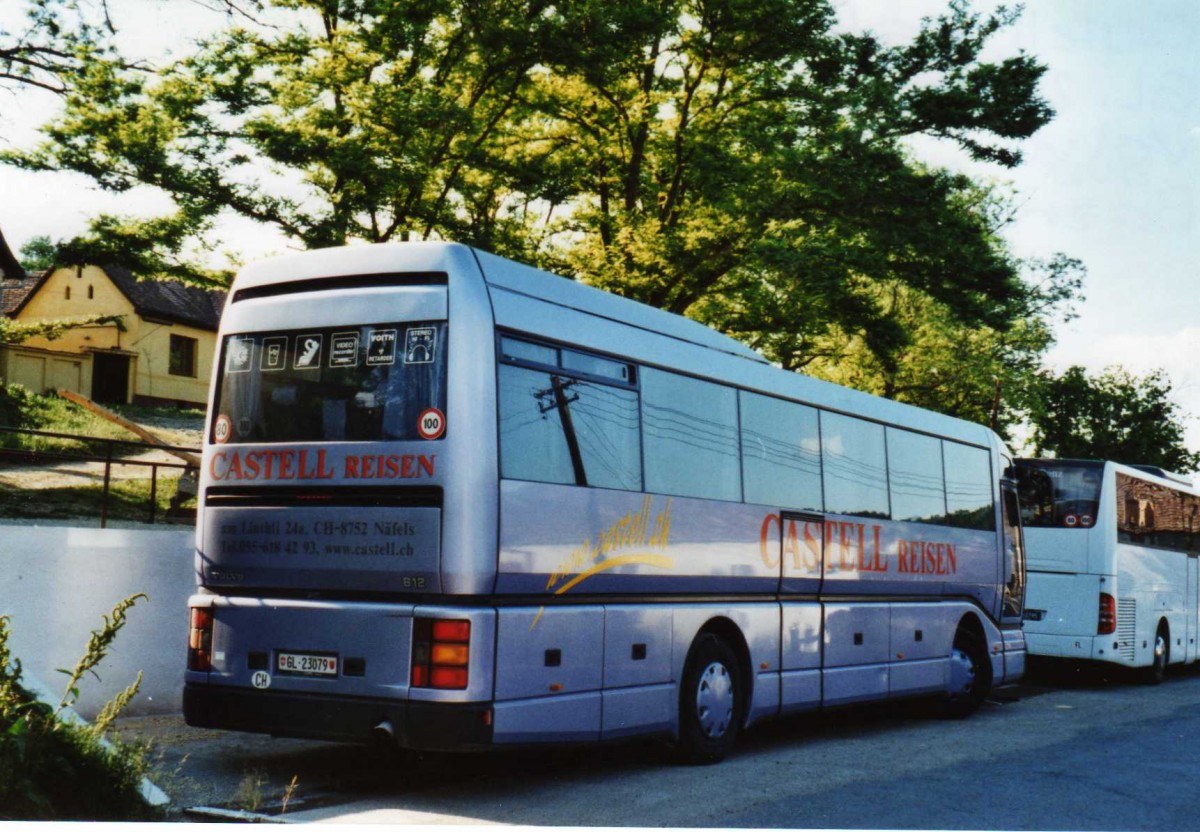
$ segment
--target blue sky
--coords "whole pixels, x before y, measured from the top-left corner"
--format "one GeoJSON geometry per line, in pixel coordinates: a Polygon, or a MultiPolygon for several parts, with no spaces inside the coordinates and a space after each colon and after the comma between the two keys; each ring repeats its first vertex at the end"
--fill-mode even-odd
{"type": "MultiPolygon", "coordinates": [[[[954,149],[930,141],[914,143],[913,153],[932,163],[965,169],[977,177],[1011,183],[1019,195],[1021,210],[1006,235],[1015,253],[1024,257],[1048,257],[1059,251],[1081,259],[1089,272],[1079,319],[1060,328],[1050,362],[1056,368],[1078,363],[1095,370],[1117,363],[1137,372],[1164,367],[1176,387],[1176,399],[1190,414],[1188,438],[1191,449],[1200,450],[1200,179],[1200,64],[1195,51],[1200,39],[1200,0],[1029,0],[1020,21],[996,38],[989,55],[999,58],[1023,49],[1050,66],[1041,88],[1058,116],[1023,146],[1025,161],[1016,171],[969,163],[954,149]]],[[[67,175],[31,175],[0,167],[0,228],[15,249],[31,236],[67,237],[82,230],[89,216],[101,210],[152,213],[166,204],[149,190],[118,197],[97,192],[84,178],[67,175]]],[[[128,44],[150,56],[164,42],[182,47],[188,36],[217,19],[189,0],[110,0],[128,44]]],[[[923,16],[936,15],[948,5],[940,0],[832,0],[844,29],[873,29],[886,43],[910,39],[923,16]]],[[[55,103],[51,96],[25,95],[0,97],[0,136],[22,144],[36,139],[32,128],[53,115],[55,103]]],[[[282,249],[280,239],[245,222],[232,222],[222,236],[246,260],[282,249]]],[[[0,27],[12,29],[23,2],[1,0],[0,27]]],[[[988,11],[997,4],[976,0],[975,8],[988,11]]]]}
{"type": "MultiPolygon", "coordinates": [[[[1176,400],[1195,417],[1200,416],[1200,62],[1195,55],[1200,36],[1200,3],[1193,0],[1029,0],[1020,21],[996,38],[990,54],[996,58],[1023,50],[1049,65],[1041,89],[1057,113],[1055,120],[1022,145],[1025,161],[1014,171],[967,163],[955,150],[923,141],[913,151],[932,162],[966,169],[976,176],[1013,183],[1022,206],[1006,236],[1018,256],[1047,257],[1059,251],[1081,259],[1089,271],[1079,318],[1058,329],[1058,343],[1048,359],[1056,369],[1078,363],[1094,370],[1119,363],[1136,372],[1166,368],[1176,388],[1176,400]]],[[[885,41],[896,42],[914,35],[921,16],[934,15],[946,5],[930,0],[834,0],[843,24],[850,29],[872,29],[885,41]]],[[[1200,418],[1187,421],[1189,447],[1200,450],[1200,418]]],[[[996,4],[976,2],[976,9],[991,9],[996,4]]]]}

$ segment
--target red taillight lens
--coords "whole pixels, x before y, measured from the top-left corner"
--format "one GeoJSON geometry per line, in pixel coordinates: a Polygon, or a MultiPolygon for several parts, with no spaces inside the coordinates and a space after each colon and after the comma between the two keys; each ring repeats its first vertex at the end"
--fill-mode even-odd
{"type": "Polygon", "coordinates": [[[214,617],[211,608],[191,608],[190,613],[190,623],[187,666],[189,670],[207,672],[211,670],[211,648],[214,617]]]}
{"type": "Polygon", "coordinates": [[[432,633],[434,642],[453,642],[468,643],[470,636],[470,622],[466,620],[435,620],[432,626],[432,633]]]}
{"type": "Polygon", "coordinates": [[[1097,634],[1105,635],[1114,633],[1116,628],[1116,612],[1115,599],[1110,595],[1102,592],[1099,597],[1099,609],[1097,630],[1097,634]]]}
{"type": "Polygon", "coordinates": [[[468,682],[470,624],[469,620],[439,620],[424,618],[415,618],[413,624],[413,638],[411,676],[411,686],[440,689],[466,689],[468,682]]]}
{"type": "Polygon", "coordinates": [[[431,684],[432,688],[448,689],[465,689],[467,685],[467,668],[438,667],[434,666],[432,674],[431,684]]]}

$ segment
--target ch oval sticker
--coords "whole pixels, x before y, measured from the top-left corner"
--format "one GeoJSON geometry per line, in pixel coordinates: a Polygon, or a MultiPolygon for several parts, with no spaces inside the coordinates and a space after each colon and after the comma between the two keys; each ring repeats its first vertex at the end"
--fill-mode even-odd
{"type": "Polygon", "coordinates": [[[271,677],[269,673],[265,671],[257,671],[252,675],[251,682],[252,686],[257,689],[268,689],[271,685],[271,677]]]}
{"type": "Polygon", "coordinates": [[[444,434],[446,426],[446,417],[438,408],[428,408],[421,413],[418,420],[418,431],[421,438],[428,440],[434,440],[439,438],[444,434]]]}

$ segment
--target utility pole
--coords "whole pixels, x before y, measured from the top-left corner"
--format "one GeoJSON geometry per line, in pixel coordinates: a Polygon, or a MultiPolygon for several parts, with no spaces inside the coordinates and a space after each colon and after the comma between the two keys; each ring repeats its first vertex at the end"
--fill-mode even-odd
{"type": "Polygon", "coordinates": [[[572,402],[577,401],[579,397],[577,393],[567,397],[566,389],[575,384],[575,380],[565,380],[556,375],[551,375],[551,391],[543,391],[537,395],[540,397],[552,391],[555,403],[540,406],[539,409],[543,414],[554,408],[558,410],[562,427],[572,464],[576,485],[587,485],[587,478],[569,405],[572,402]]]}

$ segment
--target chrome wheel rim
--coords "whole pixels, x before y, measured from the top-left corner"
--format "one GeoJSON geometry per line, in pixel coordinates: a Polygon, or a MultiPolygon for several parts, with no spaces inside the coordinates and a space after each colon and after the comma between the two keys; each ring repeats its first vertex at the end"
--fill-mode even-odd
{"type": "Polygon", "coordinates": [[[976,666],[969,655],[961,649],[956,647],[952,651],[950,659],[950,692],[952,696],[966,696],[970,694],[974,686],[977,672],[976,666]]]}
{"type": "Polygon", "coordinates": [[[713,662],[706,667],[699,679],[696,696],[696,709],[697,719],[700,730],[707,738],[714,739],[723,736],[729,728],[733,718],[734,694],[732,680],[726,667],[721,662],[713,662]]]}
{"type": "Polygon", "coordinates": [[[1153,659],[1154,667],[1159,670],[1165,666],[1165,658],[1167,646],[1166,640],[1160,632],[1156,637],[1154,645],[1153,659]]]}

